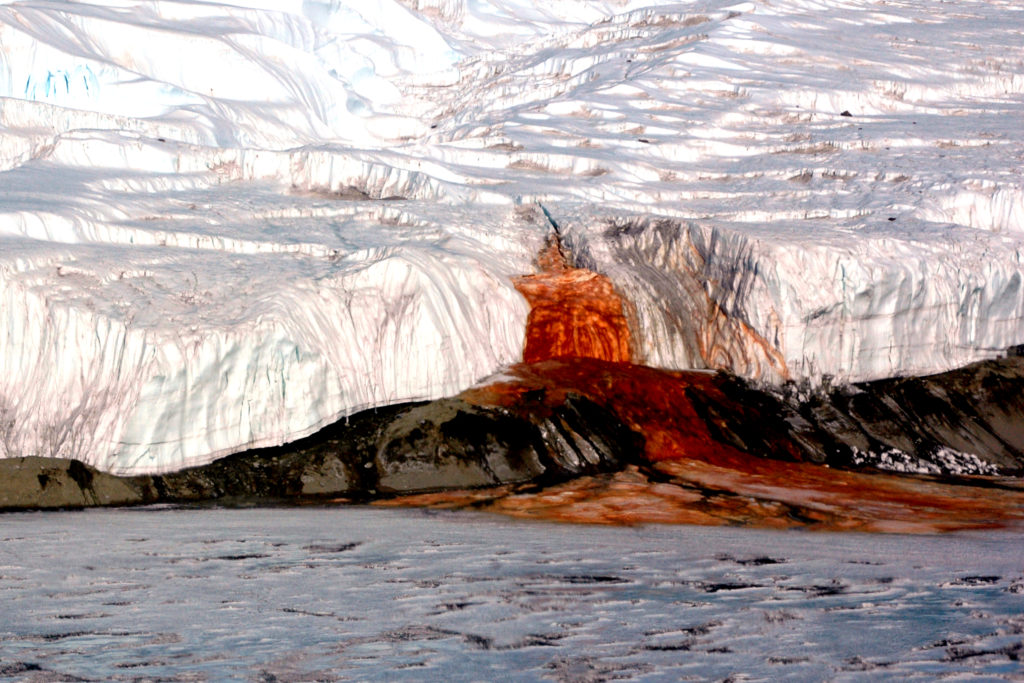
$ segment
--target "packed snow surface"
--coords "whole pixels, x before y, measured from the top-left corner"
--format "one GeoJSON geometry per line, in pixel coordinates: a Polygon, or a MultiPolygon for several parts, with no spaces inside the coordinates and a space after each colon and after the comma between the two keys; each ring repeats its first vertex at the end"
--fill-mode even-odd
{"type": "Polygon", "coordinates": [[[348,508],[308,509],[207,510],[141,509],[5,515],[0,540],[6,550],[0,563],[0,680],[533,681],[791,681],[1020,680],[1024,667],[1024,558],[1020,531],[920,537],[763,531],[737,528],[573,526],[525,523],[463,513],[348,508]]]}
{"type": "Polygon", "coordinates": [[[454,393],[521,357],[527,307],[511,280],[529,271],[550,227],[536,205],[548,209],[576,263],[610,276],[627,301],[637,360],[658,366],[725,368],[766,381],[870,378],[947,369],[1024,342],[1024,140],[1024,10],[1016,0],[965,0],[957,3],[788,0],[621,1],[419,0],[264,2],[71,2],[0,2],[0,455],[72,456],[117,473],[159,472],[204,463],[229,452],[288,441],[361,408],[454,393]]]}

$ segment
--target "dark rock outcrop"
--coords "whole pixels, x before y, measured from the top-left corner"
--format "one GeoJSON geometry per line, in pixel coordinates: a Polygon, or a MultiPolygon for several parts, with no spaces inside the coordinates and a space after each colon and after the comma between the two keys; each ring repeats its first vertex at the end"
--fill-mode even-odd
{"type": "Polygon", "coordinates": [[[811,459],[842,467],[878,467],[889,470],[942,474],[986,474],[1021,475],[1024,471],[1024,357],[1014,356],[976,363],[957,370],[929,376],[888,379],[840,387],[801,400],[795,396],[772,395],[779,404],[778,412],[790,423],[791,440],[811,459]]]}
{"type": "Polygon", "coordinates": [[[938,475],[998,475],[1014,477],[1024,475],[1024,357],[1013,355],[930,376],[888,379],[813,390],[792,385],[768,388],[727,373],[673,371],[587,359],[559,359],[511,368],[506,386],[473,390],[486,403],[531,391],[556,395],[568,387],[603,406],[646,438],[648,461],[694,459],[720,463],[731,454],[844,468],[938,475]]]}
{"type": "Polygon", "coordinates": [[[612,413],[577,395],[569,394],[561,405],[549,411],[525,402],[518,411],[473,405],[460,399],[444,399],[411,409],[387,426],[378,442],[373,461],[377,476],[376,490],[385,493],[406,493],[453,488],[472,488],[524,482],[551,483],[581,475],[618,468],[625,459],[639,457],[643,447],[640,438],[619,422],[612,413]]]}
{"type": "Polygon", "coordinates": [[[342,420],[312,436],[284,446],[235,454],[206,465],[162,475],[121,477],[103,473],[74,460],[27,458],[0,460],[0,509],[52,508],[210,501],[233,504],[311,501],[339,498],[365,500],[380,496],[516,484],[551,484],[581,475],[616,470],[643,451],[642,439],[616,419],[613,414],[581,396],[570,394],[555,408],[526,401],[515,410],[474,405],[455,398],[369,410],[342,420]]]}
{"type": "Polygon", "coordinates": [[[240,504],[344,499],[358,501],[406,494],[515,485],[547,486],[580,476],[619,470],[628,463],[692,458],[731,467],[742,457],[828,465],[834,468],[914,473],[942,476],[999,474],[1004,478],[1024,475],[1024,356],[1012,355],[937,375],[862,383],[807,394],[796,387],[764,388],[728,374],[678,373],[592,359],[563,359],[512,368],[515,379],[469,391],[457,397],[369,410],[342,420],[312,436],[283,446],[235,454],[204,466],[156,476],[115,477],[73,461],[29,457],[0,460],[0,510],[201,501],[240,504]]]}

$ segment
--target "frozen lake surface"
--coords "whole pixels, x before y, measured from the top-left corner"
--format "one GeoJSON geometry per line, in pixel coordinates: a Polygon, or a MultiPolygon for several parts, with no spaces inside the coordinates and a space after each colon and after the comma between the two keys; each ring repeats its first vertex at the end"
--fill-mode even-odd
{"type": "Polygon", "coordinates": [[[148,508],[13,514],[0,516],[0,680],[567,680],[900,680],[950,675],[996,681],[1024,676],[1024,539],[1018,531],[928,536],[836,534],[680,526],[602,527],[520,522],[475,513],[343,507],[339,508],[237,509],[148,508]]]}

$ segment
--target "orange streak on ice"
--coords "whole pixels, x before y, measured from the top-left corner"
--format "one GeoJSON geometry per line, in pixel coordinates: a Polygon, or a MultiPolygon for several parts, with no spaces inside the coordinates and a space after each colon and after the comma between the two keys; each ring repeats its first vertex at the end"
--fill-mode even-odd
{"type": "MultiPolygon", "coordinates": [[[[516,286],[532,306],[527,325],[524,363],[511,368],[505,380],[464,391],[460,398],[479,405],[543,411],[562,405],[568,393],[580,394],[612,411],[621,421],[645,437],[644,453],[621,454],[636,463],[615,474],[584,477],[538,491],[523,493],[510,486],[481,491],[452,491],[400,498],[390,503],[444,507],[477,506],[514,516],[600,524],[678,523],[711,525],[736,524],[775,528],[804,527],[819,529],[923,533],[1024,523],[1024,485],[1014,480],[991,478],[987,486],[965,485],[925,478],[835,470],[814,463],[800,462],[800,451],[790,443],[774,443],[775,459],[764,458],[722,440],[730,425],[751,424],[778,416],[759,414],[756,406],[737,404],[723,392],[723,377],[707,372],[666,371],[630,363],[630,337],[621,299],[608,279],[590,271],[569,267],[555,238],[539,256],[540,273],[517,279],[516,286]],[[709,406],[730,412],[728,417],[709,412],[709,406]]],[[[714,356],[710,345],[701,351],[714,356]]]]}
{"type": "Polygon", "coordinates": [[[524,361],[529,363],[559,357],[574,357],[593,358],[610,361],[627,361],[631,359],[629,330],[623,311],[622,300],[608,278],[588,270],[568,267],[557,240],[552,240],[539,257],[540,273],[519,278],[514,283],[531,305],[527,325],[524,361]]]}

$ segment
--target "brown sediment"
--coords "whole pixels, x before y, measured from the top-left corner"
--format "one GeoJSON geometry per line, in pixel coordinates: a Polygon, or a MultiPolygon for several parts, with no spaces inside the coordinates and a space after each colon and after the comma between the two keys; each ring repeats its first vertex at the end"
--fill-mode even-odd
{"type": "Polygon", "coordinates": [[[588,270],[569,267],[557,237],[553,237],[538,258],[539,273],[518,278],[514,284],[532,306],[527,323],[524,361],[528,363],[559,357],[594,358],[609,361],[627,361],[631,359],[629,330],[623,311],[623,301],[608,278],[588,270]]]}
{"type": "Polygon", "coordinates": [[[814,465],[771,461],[768,468],[719,467],[702,461],[681,460],[656,464],[653,474],[634,467],[616,475],[560,485],[540,492],[497,497],[485,508],[517,517],[602,524],[673,523],[896,533],[934,533],[968,529],[1024,527],[1024,491],[978,487],[892,475],[836,471],[814,465]]]}
{"type": "MultiPolygon", "coordinates": [[[[526,394],[553,407],[564,401],[567,394],[578,393],[613,411],[626,425],[643,435],[646,443],[643,459],[652,462],[682,458],[700,459],[720,463],[748,457],[742,451],[717,439],[712,433],[708,422],[700,413],[692,397],[713,398],[720,404],[730,401],[723,393],[715,374],[707,372],[663,370],[629,363],[612,363],[591,359],[563,358],[514,366],[509,373],[514,379],[469,389],[460,396],[465,400],[480,405],[513,406],[526,394]]],[[[794,450],[790,457],[798,457],[794,450]]]]}
{"type": "Polygon", "coordinates": [[[708,368],[723,369],[745,367],[753,377],[770,377],[774,374],[783,380],[790,380],[791,376],[783,354],[750,326],[741,320],[728,316],[718,303],[704,291],[706,313],[696,340],[699,354],[708,368]]]}
{"type": "MultiPolygon", "coordinates": [[[[991,477],[966,478],[956,481],[924,477],[840,470],[809,461],[773,403],[757,404],[756,391],[728,393],[729,376],[707,372],[667,371],[630,363],[630,339],[621,298],[606,278],[586,270],[569,267],[555,238],[539,257],[540,273],[518,279],[516,286],[532,304],[523,363],[510,369],[503,380],[463,392],[458,398],[478,406],[555,411],[571,393],[580,395],[607,409],[624,424],[645,437],[642,452],[621,455],[631,464],[619,473],[587,476],[539,490],[512,486],[472,491],[449,491],[394,499],[386,504],[485,509],[517,517],[599,524],[671,523],[907,533],[923,533],[1024,524],[1024,481],[991,477]]],[[[786,365],[763,343],[763,353],[784,377],[786,365]]],[[[700,351],[710,357],[726,352],[708,341],[700,351]]],[[[726,317],[717,307],[708,324],[721,326],[726,317]]]]}
{"type": "Polygon", "coordinates": [[[646,437],[643,452],[631,455],[635,464],[616,474],[589,476],[540,490],[517,492],[514,487],[484,491],[431,494],[429,498],[406,499],[397,503],[446,507],[474,507],[517,517],[599,524],[671,523],[907,533],[933,533],[954,530],[1024,525],[1024,481],[994,477],[977,477],[954,481],[929,477],[847,471],[799,460],[801,451],[792,443],[774,443],[777,460],[748,452],[725,440],[737,414],[750,421],[779,419],[748,406],[733,404],[734,414],[727,417],[702,410],[703,405],[729,406],[730,399],[723,390],[724,376],[703,372],[666,371],[634,364],[565,358],[512,367],[506,380],[466,391],[460,397],[471,403],[512,408],[523,403],[554,408],[570,393],[580,394],[612,411],[620,420],[646,437]]]}

